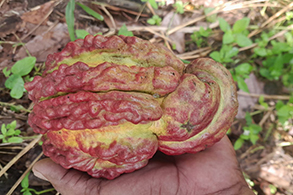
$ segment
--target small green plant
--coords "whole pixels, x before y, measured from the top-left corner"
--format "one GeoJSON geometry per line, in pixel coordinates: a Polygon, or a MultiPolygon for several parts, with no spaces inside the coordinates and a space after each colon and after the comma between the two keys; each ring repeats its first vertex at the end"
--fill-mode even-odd
{"type": "Polygon", "coordinates": [[[219,24],[221,29],[224,33],[222,42],[224,43],[222,44],[230,44],[235,43],[241,47],[243,47],[250,46],[252,43],[251,39],[247,37],[248,33],[247,28],[249,24],[250,20],[250,19],[246,17],[237,21],[236,21],[232,28],[231,27],[225,19],[221,18],[219,18],[219,24]]]}
{"type": "Polygon", "coordinates": [[[162,20],[158,15],[153,15],[152,18],[148,19],[147,22],[148,23],[152,25],[160,25],[162,20]]]}
{"type": "Polygon", "coordinates": [[[236,68],[230,71],[232,75],[234,80],[238,83],[238,87],[244,91],[248,93],[249,93],[249,90],[247,85],[244,80],[249,77],[249,75],[253,69],[253,67],[248,63],[243,63],[239,65],[235,67],[236,68]]]}
{"type": "Polygon", "coordinates": [[[118,33],[118,35],[130,36],[134,36],[132,32],[130,30],[129,32],[125,24],[123,24],[119,30],[118,33]]]}
{"type": "Polygon", "coordinates": [[[196,44],[198,48],[200,48],[207,45],[206,39],[205,38],[209,37],[211,35],[212,31],[210,28],[205,29],[202,27],[200,27],[199,31],[195,31],[191,36],[191,38],[196,44]]]}
{"type": "MultiPolygon", "coordinates": [[[[36,58],[31,56],[30,57],[26,57],[18,61],[12,66],[11,70],[7,70],[6,66],[3,70],[4,75],[8,78],[5,83],[5,87],[11,90],[10,93],[11,97],[18,99],[22,97],[23,95],[24,90],[25,92],[23,76],[25,76],[29,74],[34,67],[36,62],[36,58]]],[[[26,78],[26,79],[31,80],[31,78],[27,77],[26,78]]]]}
{"type": "Polygon", "coordinates": [[[207,17],[206,18],[208,22],[215,22],[217,19],[217,14],[213,14],[208,16],[207,15],[215,10],[215,8],[211,7],[206,7],[208,8],[204,8],[204,13],[207,17]]]}
{"type": "Polygon", "coordinates": [[[55,190],[56,189],[52,188],[40,191],[36,191],[35,189],[29,188],[29,177],[30,173],[29,171],[21,182],[21,186],[22,188],[21,193],[22,191],[23,195],[32,195],[31,191],[32,192],[37,195],[47,193],[55,190]]]}
{"type": "Polygon", "coordinates": [[[239,49],[236,47],[231,46],[233,45],[225,45],[227,44],[223,45],[222,46],[220,50],[221,51],[213,51],[210,55],[210,57],[214,59],[214,60],[223,64],[224,65],[228,64],[227,63],[233,62],[235,61],[231,58],[235,56],[239,53],[239,49]]]}
{"type": "Polygon", "coordinates": [[[184,8],[187,4],[188,6],[188,3],[184,3],[181,1],[176,1],[174,5],[173,3],[173,7],[177,8],[176,9],[176,13],[183,14],[184,12],[184,8]]]}
{"type": "MultiPolygon", "coordinates": [[[[239,53],[239,49],[233,45],[237,45],[243,47],[250,46],[252,43],[251,39],[247,37],[249,32],[248,32],[247,28],[251,19],[245,17],[245,18],[236,21],[232,27],[229,24],[225,19],[221,18],[218,19],[219,21],[220,28],[224,33],[222,41],[222,46],[220,51],[213,51],[210,55],[210,57],[226,66],[227,63],[232,63],[232,67],[235,63],[236,65],[235,60],[231,59],[239,53]]],[[[246,63],[241,63],[239,68],[236,67],[234,71],[231,71],[234,79],[238,84],[239,88],[246,92],[249,92],[247,85],[244,80],[249,75],[253,68],[250,64],[246,63]]]]}
{"type": "Polygon", "coordinates": [[[286,41],[282,42],[278,42],[274,40],[270,41],[268,38],[270,35],[266,33],[262,33],[261,38],[256,40],[259,46],[254,49],[255,53],[253,57],[262,59],[262,66],[260,66],[259,71],[260,75],[265,78],[269,80],[281,80],[283,84],[287,87],[293,87],[293,33],[289,32],[285,34],[286,41]]]}
{"type": "Polygon", "coordinates": [[[246,122],[246,126],[243,127],[244,131],[236,141],[234,144],[234,149],[236,150],[240,149],[245,141],[249,141],[253,144],[256,144],[256,142],[259,138],[259,133],[262,129],[262,127],[256,124],[254,124],[252,123],[252,119],[250,113],[247,112],[245,116],[246,122]]]}
{"type": "Polygon", "coordinates": [[[284,125],[288,120],[293,118],[293,98],[291,98],[291,99],[287,104],[283,104],[285,103],[279,100],[276,105],[275,107],[276,107],[278,119],[281,124],[284,125]]]}
{"type": "Polygon", "coordinates": [[[16,121],[14,120],[10,124],[4,125],[6,124],[2,124],[1,128],[0,141],[1,139],[3,143],[22,143],[23,141],[24,140],[20,137],[18,137],[21,132],[20,130],[16,129],[16,121]]]}

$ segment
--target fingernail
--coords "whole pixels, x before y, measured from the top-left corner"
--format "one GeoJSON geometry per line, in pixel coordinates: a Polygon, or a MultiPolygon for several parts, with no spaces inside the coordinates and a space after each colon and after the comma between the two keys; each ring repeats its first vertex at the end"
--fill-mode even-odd
{"type": "Polygon", "coordinates": [[[48,181],[48,180],[44,175],[39,172],[35,170],[33,172],[35,176],[43,180],[48,181]]]}

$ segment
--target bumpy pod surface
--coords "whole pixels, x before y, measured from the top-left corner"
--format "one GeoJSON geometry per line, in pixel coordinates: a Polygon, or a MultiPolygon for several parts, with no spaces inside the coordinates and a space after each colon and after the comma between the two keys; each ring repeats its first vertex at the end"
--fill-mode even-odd
{"type": "Polygon", "coordinates": [[[73,168],[87,172],[94,177],[101,177],[113,179],[123,173],[131,172],[146,165],[149,159],[159,150],[168,155],[177,155],[185,153],[195,153],[212,145],[223,137],[230,126],[237,111],[238,105],[235,86],[229,71],[219,63],[207,58],[201,58],[193,61],[186,66],[175,56],[169,51],[162,47],[154,45],[147,41],[134,37],[117,36],[105,37],[100,35],[94,36],[88,35],[84,40],[80,39],[70,43],[60,52],[48,56],[46,63],[46,69],[42,76],[36,76],[32,82],[25,84],[29,97],[35,104],[32,112],[29,116],[29,123],[35,132],[43,134],[43,150],[45,155],[66,168],[73,168]]]}

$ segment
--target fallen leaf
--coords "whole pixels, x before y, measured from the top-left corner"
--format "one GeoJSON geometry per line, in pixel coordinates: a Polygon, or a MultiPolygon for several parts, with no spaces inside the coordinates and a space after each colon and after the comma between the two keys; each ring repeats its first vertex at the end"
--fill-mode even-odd
{"type": "Polygon", "coordinates": [[[37,8],[32,10],[32,11],[27,12],[22,15],[21,18],[23,21],[35,24],[40,24],[44,18],[45,18],[45,21],[41,24],[45,25],[48,20],[48,16],[46,19],[46,15],[51,11],[52,7],[53,9],[54,1],[50,1],[40,6],[37,6],[37,8]]]}
{"type": "MultiPolygon", "coordinates": [[[[161,23],[161,26],[168,27],[172,28],[173,27],[178,26],[183,23],[182,22],[183,19],[181,15],[173,12],[174,11],[171,11],[164,17],[161,23]],[[170,25],[171,23],[171,27],[170,25]]],[[[177,32],[171,34],[169,37],[172,41],[174,43],[171,43],[176,45],[175,51],[176,49],[179,53],[183,53],[185,50],[185,40],[184,38],[185,34],[186,33],[177,31],[177,32]]]]}
{"type": "MultiPolygon", "coordinates": [[[[258,101],[258,98],[254,98],[254,97],[238,95],[238,101],[239,103],[238,112],[236,116],[236,118],[240,119],[245,117],[245,113],[249,108],[254,106],[258,101]]],[[[251,93],[260,94],[264,94],[263,88],[265,84],[257,80],[256,76],[254,74],[250,74],[249,77],[250,78],[245,79],[245,81],[247,85],[250,92],[251,93]]],[[[239,91],[243,92],[242,90],[239,91]]]]}
{"type": "MultiPolygon", "coordinates": [[[[45,61],[48,54],[54,53],[58,51],[58,49],[63,48],[70,40],[69,35],[68,37],[67,25],[63,23],[59,23],[50,31],[42,34],[35,37],[27,43],[25,45],[28,50],[32,56],[36,57],[38,62],[43,62],[45,61]]],[[[15,57],[14,59],[17,60],[21,59],[27,56],[27,54],[24,47],[22,47],[18,52],[15,57]]]]}

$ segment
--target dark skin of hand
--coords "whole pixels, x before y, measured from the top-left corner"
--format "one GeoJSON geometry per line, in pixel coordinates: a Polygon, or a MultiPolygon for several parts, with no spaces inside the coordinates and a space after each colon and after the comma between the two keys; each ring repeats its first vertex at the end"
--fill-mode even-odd
{"type": "Polygon", "coordinates": [[[135,195],[139,194],[144,195],[156,194],[167,195],[216,195],[220,194],[227,195],[253,195],[254,193],[249,189],[239,168],[239,165],[236,159],[235,152],[228,138],[224,137],[222,140],[204,151],[194,154],[186,154],[175,156],[167,156],[159,152],[151,159],[146,167],[131,173],[124,174],[113,180],[91,178],[88,174],[72,169],[68,170],[63,168],[49,159],[44,159],[37,162],[33,168],[35,175],[43,179],[50,181],[57,191],[64,195],[135,195]]]}

